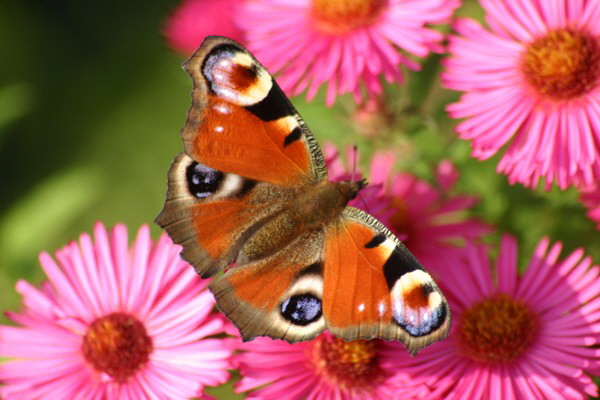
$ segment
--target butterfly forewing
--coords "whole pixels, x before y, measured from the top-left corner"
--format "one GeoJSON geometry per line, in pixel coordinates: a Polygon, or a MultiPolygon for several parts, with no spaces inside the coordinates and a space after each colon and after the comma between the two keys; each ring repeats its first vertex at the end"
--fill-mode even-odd
{"type": "Polygon", "coordinates": [[[182,131],[186,152],[195,160],[218,170],[230,172],[249,178],[285,186],[294,186],[326,179],[326,172],[322,154],[309,130],[280,88],[264,68],[245,48],[229,39],[215,37],[206,39],[200,49],[183,65],[195,82],[192,97],[192,106],[188,112],[188,119],[182,131]]]}

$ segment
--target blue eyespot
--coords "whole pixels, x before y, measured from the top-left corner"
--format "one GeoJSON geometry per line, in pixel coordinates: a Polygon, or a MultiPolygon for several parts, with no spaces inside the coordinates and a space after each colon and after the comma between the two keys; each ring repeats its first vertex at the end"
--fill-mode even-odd
{"type": "Polygon", "coordinates": [[[198,198],[205,198],[215,193],[224,177],[223,173],[217,170],[212,169],[196,162],[192,162],[187,168],[186,172],[186,176],[189,192],[194,196],[198,198]]]}
{"type": "Polygon", "coordinates": [[[284,301],[281,306],[281,315],[287,320],[296,325],[305,326],[319,319],[322,314],[321,300],[312,294],[301,294],[292,296],[284,301]]]}

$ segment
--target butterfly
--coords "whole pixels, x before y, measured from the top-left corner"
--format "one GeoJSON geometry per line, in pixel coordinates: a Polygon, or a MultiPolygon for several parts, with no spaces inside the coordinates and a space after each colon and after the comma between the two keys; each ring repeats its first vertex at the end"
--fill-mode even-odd
{"type": "Polygon", "coordinates": [[[237,326],[244,341],[263,335],[292,342],[311,340],[326,329],[334,335],[346,340],[379,338],[402,341],[411,354],[448,335],[451,322],[449,306],[435,282],[403,244],[381,223],[369,214],[347,205],[366,185],[365,181],[330,182],[321,150],[307,126],[269,73],[242,45],[223,37],[208,37],[183,67],[193,78],[192,102],[182,132],[184,151],[175,158],[168,173],[168,188],[165,205],[155,221],[183,248],[181,254],[204,279],[227,269],[209,285],[218,307],[237,326]]]}

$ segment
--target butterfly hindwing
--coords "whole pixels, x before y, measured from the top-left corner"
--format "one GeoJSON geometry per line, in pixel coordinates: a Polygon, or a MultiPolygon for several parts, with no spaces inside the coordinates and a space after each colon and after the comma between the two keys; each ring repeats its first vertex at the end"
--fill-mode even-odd
{"type": "Polygon", "coordinates": [[[257,336],[268,336],[294,342],[312,339],[324,329],[321,301],[323,294],[322,259],[323,231],[316,231],[301,235],[287,246],[270,256],[234,267],[222,276],[213,281],[210,286],[219,307],[234,323],[239,330],[244,340],[249,340],[257,336]]]}
{"type": "Polygon", "coordinates": [[[264,67],[244,48],[235,42],[222,37],[208,37],[198,50],[183,66],[195,82],[192,94],[192,105],[188,113],[188,119],[182,131],[186,153],[196,161],[215,169],[240,175],[251,179],[287,186],[294,186],[326,179],[326,172],[322,155],[311,133],[285,95],[264,67]]]}
{"type": "Polygon", "coordinates": [[[437,285],[416,259],[397,238],[378,221],[370,215],[352,207],[347,207],[337,222],[328,226],[325,240],[323,312],[327,328],[332,333],[347,340],[380,338],[402,341],[413,355],[425,346],[446,336],[450,326],[450,315],[448,305],[437,285]]]}

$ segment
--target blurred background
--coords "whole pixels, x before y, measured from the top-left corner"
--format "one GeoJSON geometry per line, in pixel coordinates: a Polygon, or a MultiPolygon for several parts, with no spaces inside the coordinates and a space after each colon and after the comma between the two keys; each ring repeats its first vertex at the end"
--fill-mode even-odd
{"type": "Polygon", "coordinates": [[[178,131],[184,123],[190,97],[191,81],[180,67],[183,57],[169,50],[161,35],[163,20],[177,2],[155,2],[5,1],[0,3],[0,145],[0,164],[2,188],[0,196],[0,302],[2,310],[18,308],[18,298],[13,288],[16,280],[22,278],[38,282],[42,277],[36,254],[43,250],[52,252],[85,231],[90,232],[95,221],[102,220],[108,227],[123,221],[133,233],[142,224],[150,224],[156,238],[160,230],[152,221],[161,208],[166,188],[166,172],[172,159],[182,146],[178,131]]]}
{"type": "MultiPolygon", "coordinates": [[[[53,252],[84,232],[91,232],[94,222],[100,220],[108,226],[124,221],[132,233],[142,224],[149,224],[156,239],[161,231],[152,221],[162,207],[166,188],[166,173],[172,159],[182,148],[179,130],[183,126],[190,101],[192,82],[180,66],[185,57],[170,50],[161,33],[166,18],[178,4],[174,1],[148,2],[98,1],[0,1],[0,244],[0,309],[19,309],[20,298],[13,288],[18,278],[38,283],[44,278],[36,258],[40,251],[53,252]]],[[[423,62],[423,71],[408,74],[408,84],[403,87],[387,87],[393,118],[393,131],[374,138],[364,134],[351,98],[341,98],[333,108],[326,108],[322,95],[309,104],[302,98],[292,99],[320,143],[330,140],[339,145],[358,144],[364,171],[372,151],[392,147],[400,154],[398,167],[430,180],[438,161],[449,158],[456,164],[461,176],[458,187],[461,192],[478,196],[481,200],[472,213],[503,231],[513,233],[521,240],[520,253],[528,256],[542,235],[565,242],[566,251],[581,246],[598,262],[600,258],[600,236],[586,216],[575,191],[531,191],[519,185],[509,186],[505,177],[495,174],[496,158],[481,163],[470,158],[469,143],[457,139],[452,129],[454,123],[445,116],[444,105],[458,98],[458,94],[440,89],[437,80],[440,56],[433,56],[423,62]]],[[[472,2],[466,1],[459,14],[477,15],[480,11],[472,2]]]]}

